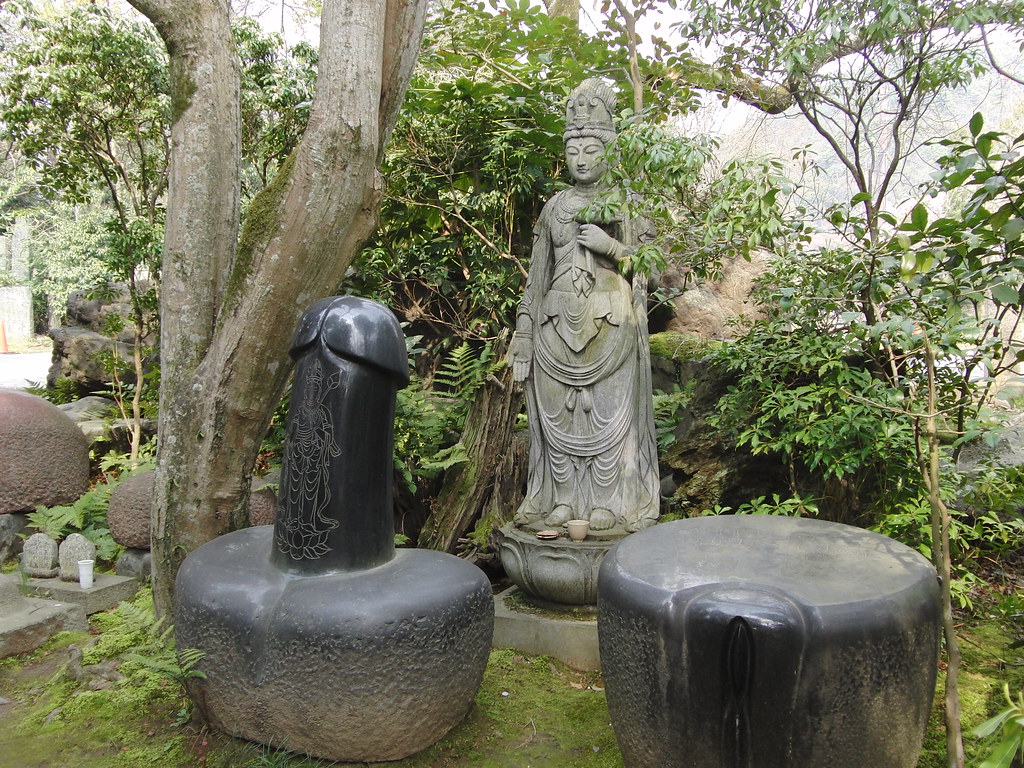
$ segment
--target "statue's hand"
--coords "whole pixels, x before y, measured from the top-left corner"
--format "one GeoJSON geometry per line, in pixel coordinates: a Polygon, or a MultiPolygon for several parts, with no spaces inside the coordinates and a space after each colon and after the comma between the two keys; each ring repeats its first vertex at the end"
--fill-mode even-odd
{"type": "Polygon", "coordinates": [[[508,356],[509,362],[512,367],[513,382],[523,382],[529,377],[532,363],[532,338],[516,333],[510,345],[508,356]]]}
{"type": "Polygon", "coordinates": [[[588,223],[580,224],[580,229],[577,239],[578,244],[598,255],[610,257],[615,261],[620,248],[620,243],[609,235],[598,225],[588,223]]]}

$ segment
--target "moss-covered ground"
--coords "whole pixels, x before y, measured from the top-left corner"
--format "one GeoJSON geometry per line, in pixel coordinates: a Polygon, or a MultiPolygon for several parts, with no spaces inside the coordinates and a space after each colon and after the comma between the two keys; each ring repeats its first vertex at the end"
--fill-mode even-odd
{"type": "MultiPolygon", "coordinates": [[[[0,661],[0,768],[137,768],[148,765],[157,768],[293,768],[336,765],[249,744],[186,721],[179,670],[164,645],[166,629],[153,621],[145,596],[139,601],[93,618],[91,633],[62,633],[37,652],[0,661]]],[[[529,657],[510,650],[493,651],[481,688],[467,718],[444,739],[423,753],[388,765],[398,768],[526,768],[533,767],[610,768],[622,766],[606,707],[600,674],[577,672],[545,657],[529,657]]],[[[960,688],[966,731],[1002,707],[1001,690],[1006,681],[1016,690],[1024,685],[1024,650],[1014,646],[1019,631],[1004,615],[963,624],[960,631],[964,660],[960,688]]],[[[946,764],[942,722],[940,685],[919,768],[943,768],[946,764]]],[[[982,745],[967,736],[969,761],[978,758],[982,745]]]]}

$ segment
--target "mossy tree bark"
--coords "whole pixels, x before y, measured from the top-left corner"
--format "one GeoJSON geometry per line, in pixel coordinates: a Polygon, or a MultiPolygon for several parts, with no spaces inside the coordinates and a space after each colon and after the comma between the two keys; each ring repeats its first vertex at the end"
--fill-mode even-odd
{"type": "Polygon", "coordinates": [[[239,69],[230,27],[230,9],[227,0],[131,0],[155,24],[169,51],[173,100],[171,166],[162,280],[161,345],[162,378],[153,534],[155,600],[161,615],[172,610],[175,573],[186,555],[201,544],[245,524],[251,470],[263,433],[283,388],[290,366],[287,351],[297,321],[310,302],[333,291],[374,225],[382,187],[377,168],[415,62],[423,25],[426,0],[324,0],[317,90],[306,131],[294,154],[251,205],[239,239],[240,96],[239,69]]]}
{"type": "Polygon", "coordinates": [[[461,439],[466,448],[469,460],[448,470],[441,490],[433,504],[431,513],[418,539],[419,546],[453,553],[458,540],[481,514],[500,506],[517,505],[521,500],[521,483],[513,483],[511,490],[507,481],[513,468],[503,465],[504,460],[510,453],[515,421],[523,403],[522,388],[512,384],[511,368],[506,366],[487,382],[470,408],[461,439]],[[500,499],[502,489],[509,498],[500,499]]]}

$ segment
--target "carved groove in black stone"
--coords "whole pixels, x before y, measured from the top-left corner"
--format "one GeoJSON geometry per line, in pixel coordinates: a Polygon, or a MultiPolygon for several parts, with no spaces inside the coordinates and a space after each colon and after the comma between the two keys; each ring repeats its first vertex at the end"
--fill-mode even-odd
{"type": "Polygon", "coordinates": [[[736,616],[729,623],[726,629],[723,646],[723,663],[724,693],[722,733],[722,755],[727,759],[724,768],[751,768],[750,731],[750,698],[753,681],[755,657],[754,638],[750,625],[742,616],[736,616]]]}

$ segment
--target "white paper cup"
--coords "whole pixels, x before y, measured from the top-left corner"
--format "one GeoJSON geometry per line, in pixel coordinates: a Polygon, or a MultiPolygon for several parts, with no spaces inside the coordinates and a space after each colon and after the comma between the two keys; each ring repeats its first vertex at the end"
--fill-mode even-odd
{"type": "Polygon", "coordinates": [[[77,562],[79,573],[79,581],[81,589],[89,589],[93,586],[94,574],[94,560],[81,560],[77,562]]]}
{"type": "Polygon", "coordinates": [[[588,520],[569,520],[566,523],[571,540],[578,542],[585,540],[588,534],[590,524],[588,520]]]}

